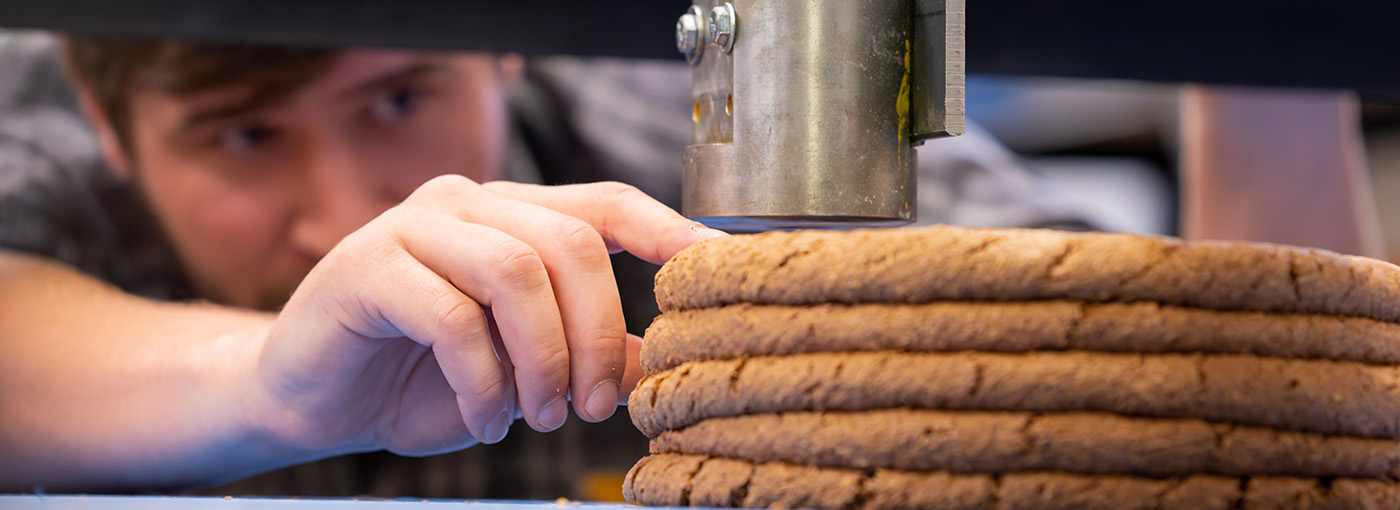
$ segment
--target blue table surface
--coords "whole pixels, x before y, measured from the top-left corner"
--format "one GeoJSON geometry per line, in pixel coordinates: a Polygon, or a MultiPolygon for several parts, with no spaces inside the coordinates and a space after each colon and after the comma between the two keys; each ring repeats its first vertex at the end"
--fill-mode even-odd
{"type": "Polygon", "coordinates": [[[0,495],[0,510],[173,510],[177,509],[214,510],[405,510],[413,509],[440,510],[638,510],[635,506],[616,504],[544,501],[469,500],[439,500],[379,499],[247,498],[137,496],[39,495],[0,495]]]}

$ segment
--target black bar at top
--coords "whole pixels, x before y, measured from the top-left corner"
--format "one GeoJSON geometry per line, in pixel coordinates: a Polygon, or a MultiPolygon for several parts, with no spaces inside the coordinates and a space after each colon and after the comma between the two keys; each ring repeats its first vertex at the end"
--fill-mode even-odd
{"type": "MultiPolygon", "coordinates": [[[[1358,89],[1387,92],[1400,91],[1400,1],[1388,0],[1024,0],[969,0],[967,22],[968,72],[978,73],[1358,89]]],[[[674,44],[674,21],[691,3],[686,0],[0,0],[0,27],[43,28],[83,33],[145,37],[185,37],[228,42],[320,46],[376,46],[516,51],[527,55],[558,54],[678,59],[674,44]]]]}

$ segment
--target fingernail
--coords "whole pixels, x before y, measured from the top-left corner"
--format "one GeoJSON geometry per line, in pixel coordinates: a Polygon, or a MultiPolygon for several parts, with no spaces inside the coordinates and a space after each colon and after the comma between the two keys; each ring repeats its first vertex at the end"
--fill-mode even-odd
{"type": "Polygon", "coordinates": [[[486,427],[484,431],[485,437],[481,438],[483,443],[496,443],[502,440],[506,435],[511,422],[510,409],[508,407],[500,412],[486,427]]]}
{"type": "Polygon", "coordinates": [[[565,401],[565,393],[561,393],[545,405],[541,410],[538,416],[538,423],[547,431],[551,431],[557,429],[564,423],[567,416],[567,405],[565,401]]]}
{"type": "Polygon", "coordinates": [[[594,421],[601,421],[611,416],[616,409],[619,393],[619,383],[615,380],[609,379],[601,382],[592,390],[586,402],[586,409],[594,421]]]}
{"type": "Polygon", "coordinates": [[[700,224],[696,224],[691,227],[692,232],[694,232],[699,239],[704,240],[717,238],[730,237],[730,235],[722,231],[706,227],[700,224]]]}

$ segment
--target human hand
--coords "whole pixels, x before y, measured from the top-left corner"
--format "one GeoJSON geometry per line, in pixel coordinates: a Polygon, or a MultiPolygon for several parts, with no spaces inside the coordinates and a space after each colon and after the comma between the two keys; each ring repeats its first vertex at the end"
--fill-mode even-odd
{"type": "Polygon", "coordinates": [[[345,238],[311,271],[268,331],[246,407],[256,429],[290,447],[332,452],[386,449],[400,454],[425,455],[501,440],[517,415],[538,431],[556,430],[566,419],[569,393],[577,415],[590,422],[608,418],[641,376],[636,356],[640,340],[627,334],[608,254],[623,250],[660,264],[691,243],[725,234],[704,228],[631,187],[615,183],[546,187],[504,182],[478,184],[459,176],[445,176],[426,183],[404,201],[345,238]]]}

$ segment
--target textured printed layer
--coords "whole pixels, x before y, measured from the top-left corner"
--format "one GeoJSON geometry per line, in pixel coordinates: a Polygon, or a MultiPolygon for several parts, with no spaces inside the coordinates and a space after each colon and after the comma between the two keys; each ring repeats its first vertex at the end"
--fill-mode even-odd
{"type": "Polygon", "coordinates": [[[1054,413],[1048,414],[890,409],[858,412],[808,412],[748,415],[706,420],[684,429],[664,432],[651,441],[652,453],[683,453],[833,467],[927,471],[986,472],[1064,471],[1082,474],[1137,475],[1159,477],[1198,475],[1339,477],[1393,479],[1400,473],[1400,441],[1316,435],[1262,428],[1213,424],[1200,420],[1168,420],[1124,417],[1105,413],[1054,413]]]}
{"type": "Polygon", "coordinates": [[[822,510],[1225,510],[1309,510],[1326,509],[1375,510],[1400,508],[1400,491],[1394,483],[1374,480],[1261,477],[1237,478],[1202,475],[1179,478],[1157,479],[1124,476],[1080,475],[1055,472],[988,474],[823,468],[776,462],[763,463],[695,455],[663,454],[642,458],[628,473],[623,494],[630,503],[657,506],[697,506],[765,508],[810,508],[822,510]]]}
{"type": "Polygon", "coordinates": [[[1321,434],[1400,439],[1400,367],[1311,360],[1293,360],[1234,355],[1128,354],[1087,352],[979,353],[910,353],[878,351],[849,353],[823,353],[688,363],[644,378],[630,397],[629,411],[636,426],[651,438],[665,430],[683,428],[707,418],[756,413],[834,410],[852,411],[899,407],[931,409],[1056,412],[1067,411],[1098,411],[1157,418],[1192,418],[1321,434]]]}
{"type": "Polygon", "coordinates": [[[948,226],[927,227],[839,232],[818,231],[776,232],[711,240],[693,245],[674,257],[656,276],[656,295],[662,311],[711,307],[742,302],[797,305],[821,303],[920,303],[947,300],[1013,301],[1055,299],[1128,302],[1145,301],[1199,308],[1360,316],[1400,323],[1400,268],[1387,262],[1312,249],[1238,242],[1184,242],[1178,239],[1117,234],[1075,233],[1028,229],[972,229],[948,226]]]}
{"type": "Polygon", "coordinates": [[[803,353],[887,350],[938,352],[967,350],[1015,352],[1038,350],[1081,350],[1115,352],[1193,352],[1260,355],[1272,357],[1343,360],[1382,364],[1400,364],[1400,325],[1369,319],[1326,315],[1202,310],[1147,303],[1088,303],[1073,301],[1043,301],[1039,302],[943,302],[919,304],[810,305],[798,306],[744,304],[662,313],[647,331],[640,361],[649,374],[689,361],[803,353]]]}

